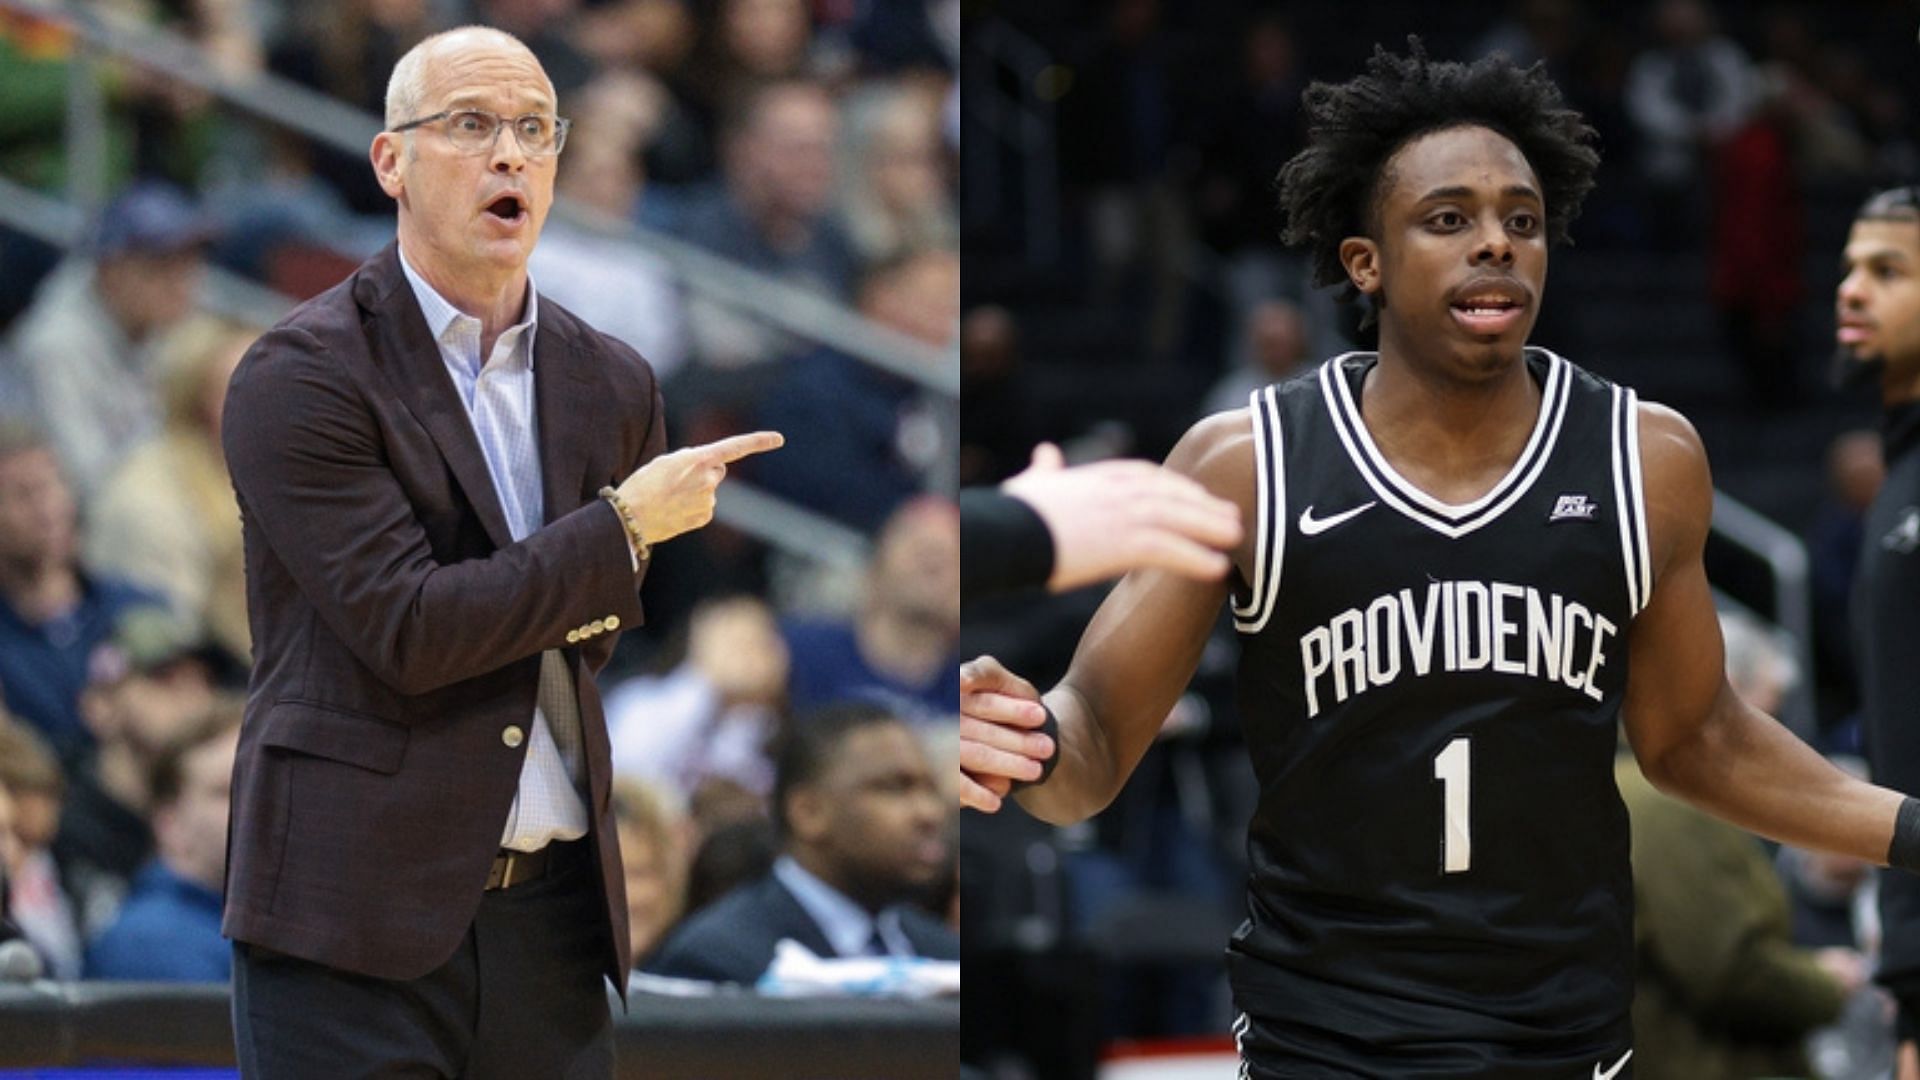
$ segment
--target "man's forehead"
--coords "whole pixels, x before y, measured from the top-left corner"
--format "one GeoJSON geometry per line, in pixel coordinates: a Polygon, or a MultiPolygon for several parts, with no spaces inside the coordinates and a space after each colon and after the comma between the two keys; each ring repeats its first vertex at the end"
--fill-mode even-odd
{"type": "Polygon", "coordinates": [[[1920,216],[1895,218],[1891,217],[1856,220],[1852,227],[1845,250],[1846,258],[1856,261],[1888,256],[1899,257],[1911,260],[1920,254],[1920,216]]]}
{"type": "Polygon", "coordinates": [[[1501,190],[1523,185],[1538,193],[1538,181],[1530,164],[1514,142],[1490,128],[1468,125],[1429,131],[1410,139],[1388,158],[1387,179],[1390,185],[1382,194],[1388,198],[1422,199],[1432,189],[1463,186],[1475,189],[1488,186],[1501,190]]]}
{"type": "Polygon", "coordinates": [[[918,771],[927,768],[925,756],[914,734],[904,723],[890,721],[873,725],[848,733],[837,750],[837,762],[845,776],[861,779],[892,774],[903,769],[918,771]]]}
{"type": "Polygon", "coordinates": [[[553,88],[538,60],[522,46],[483,40],[445,44],[427,58],[424,80],[429,101],[447,108],[482,105],[504,96],[519,104],[553,107],[555,99],[553,88]]]}

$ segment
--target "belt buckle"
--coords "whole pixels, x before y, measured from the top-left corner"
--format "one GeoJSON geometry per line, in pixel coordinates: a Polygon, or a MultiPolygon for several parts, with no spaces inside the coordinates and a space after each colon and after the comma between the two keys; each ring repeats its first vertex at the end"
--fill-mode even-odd
{"type": "Polygon", "coordinates": [[[516,850],[509,850],[503,870],[500,888],[505,890],[515,884],[514,872],[520,852],[516,850]]]}

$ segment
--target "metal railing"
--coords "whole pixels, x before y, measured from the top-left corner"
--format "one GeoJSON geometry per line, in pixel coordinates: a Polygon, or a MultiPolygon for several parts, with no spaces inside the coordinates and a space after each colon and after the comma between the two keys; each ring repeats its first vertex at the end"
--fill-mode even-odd
{"type": "Polygon", "coordinates": [[[1771,620],[1751,612],[1760,622],[1778,627],[1775,643],[1787,651],[1797,665],[1800,678],[1781,705],[1782,720],[1804,738],[1811,736],[1814,726],[1812,688],[1814,673],[1812,650],[1812,612],[1810,562],[1805,546],[1798,537],[1726,493],[1716,489],[1711,527],[1713,534],[1768,567],[1771,589],[1771,620]]]}

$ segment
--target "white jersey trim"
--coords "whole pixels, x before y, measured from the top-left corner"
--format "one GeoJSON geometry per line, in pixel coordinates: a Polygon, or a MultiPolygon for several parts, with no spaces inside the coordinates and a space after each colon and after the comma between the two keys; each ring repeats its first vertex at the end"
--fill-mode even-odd
{"type": "Polygon", "coordinates": [[[1631,612],[1636,616],[1649,602],[1652,587],[1644,494],[1640,465],[1637,395],[1633,390],[1615,384],[1611,421],[1612,465],[1627,593],[1631,612]]]}
{"type": "Polygon", "coordinates": [[[1323,364],[1318,375],[1334,427],[1359,473],[1382,501],[1413,520],[1455,540],[1496,519],[1529,490],[1551,458],[1570,398],[1569,364],[1551,351],[1539,349],[1548,359],[1549,369],[1535,426],[1525,447],[1505,476],[1484,495],[1468,504],[1449,504],[1430,495],[1402,477],[1379,450],[1364,423],[1348,382],[1341,374],[1343,362],[1355,353],[1344,354],[1323,364]]]}
{"type": "Polygon", "coordinates": [[[1250,634],[1262,631],[1272,616],[1278,591],[1285,544],[1285,469],[1284,446],[1276,388],[1271,386],[1254,391],[1249,397],[1249,416],[1254,435],[1257,499],[1256,513],[1257,523],[1254,576],[1246,603],[1233,602],[1236,630],[1250,634]]]}
{"type": "Polygon", "coordinates": [[[1626,440],[1629,487],[1635,525],[1634,536],[1637,558],[1632,564],[1638,567],[1640,603],[1635,609],[1636,614],[1650,602],[1653,585],[1649,548],[1649,530],[1641,465],[1638,402],[1637,393],[1629,389],[1626,394],[1625,408],[1627,421],[1626,440]]]}

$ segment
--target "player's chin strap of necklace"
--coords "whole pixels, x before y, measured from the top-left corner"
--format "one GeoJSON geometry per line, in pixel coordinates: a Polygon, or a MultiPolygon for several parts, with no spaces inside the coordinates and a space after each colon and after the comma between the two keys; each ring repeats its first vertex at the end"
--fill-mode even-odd
{"type": "MultiPolygon", "coordinates": [[[[1050,776],[1058,762],[1061,750],[1058,718],[1045,704],[1041,703],[1045,719],[1038,733],[1046,735],[1052,740],[1052,752],[1041,762],[1042,772],[1038,778],[1028,781],[1014,781],[1009,793],[1016,792],[1022,789],[1045,783],[1050,776]]],[[[1916,822],[1916,837],[1920,836],[1920,822],[1916,822]]],[[[1916,838],[1916,850],[1920,850],[1920,839],[1916,838]]]]}
{"type": "Polygon", "coordinates": [[[1920,799],[1908,797],[1903,800],[1898,811],[1887,859],[1889,866],[1920,874],[1920,799]]]}

